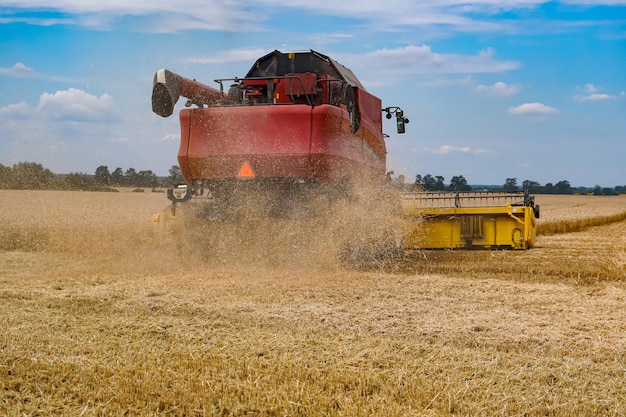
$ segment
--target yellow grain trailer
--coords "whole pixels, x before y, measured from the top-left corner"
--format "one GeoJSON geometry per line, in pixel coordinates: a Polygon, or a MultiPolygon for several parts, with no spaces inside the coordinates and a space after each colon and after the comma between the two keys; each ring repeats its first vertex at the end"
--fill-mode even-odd
{"type": "Polygon", "coordinates": [[[535,243],[536,220],[539,216],[539,206],[534,204],[534,196],[524,193],[472,192],[419,192],[415,193],[401,193],[403,213],[407,216],[418,216],[424,219],[420,227],[404,235],[404,248],[437,249],[495,249],[499,248],[522,249],[530,249],[535,243]]]}

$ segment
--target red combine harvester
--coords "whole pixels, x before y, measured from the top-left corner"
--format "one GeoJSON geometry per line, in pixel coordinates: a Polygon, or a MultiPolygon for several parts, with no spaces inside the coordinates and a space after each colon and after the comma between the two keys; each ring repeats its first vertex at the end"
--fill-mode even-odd
{"type": "Polygon", "coordinates": [[[382,108],[380,99],[369,93],[349,69],[327,56],[312,51],[283,53],[274,51],[258,59],[244,78],[216,79],[219,88],[213,88],[163,69],[155,73],[152,97],[152,111],[163,117],[170,117],[180,96],[187,98],[186,108],[180,111],[181,138],[178,161],[186,183],[168,191],[168,198],[175,204],[205,195],[208,211],[220,217],[237,211],[251,193],[265,197],[271,212],[282,212],[314,195],[336,196],[349,194],[352,187],[381,186],[386,180],[386,149],[382,127],[382,112],[389,118],[396,117],[398,133],[404,133],[404,126],[408,121],[399,107],[382,108]]]}

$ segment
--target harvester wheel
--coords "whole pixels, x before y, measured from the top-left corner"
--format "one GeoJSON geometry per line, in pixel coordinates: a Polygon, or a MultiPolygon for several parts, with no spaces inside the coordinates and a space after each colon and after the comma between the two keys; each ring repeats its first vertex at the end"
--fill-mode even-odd
{"type": "Polygon", "coordinates": [[[352,133],[355,134],[358,130],[360,126],[360,113],[357,106],[353,88],[349,85],[346,85],[345,88],[343,101],[346,106],[347,111],[349,116],[350,128],[352,133]]]}

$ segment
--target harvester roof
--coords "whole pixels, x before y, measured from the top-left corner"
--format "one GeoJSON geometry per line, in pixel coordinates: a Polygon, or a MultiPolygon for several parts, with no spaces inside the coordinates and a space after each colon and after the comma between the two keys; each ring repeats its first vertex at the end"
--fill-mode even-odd
{"type": "Polygon", "coordinates": [[[328,74],[335,78],[342,80],[351,85],[366,90],[361,83],[351,70],[329,57],[313,50],[301,52],[294,52],[284,53],[276,50],[258,59],[245,77],[261,77],[284,76],[291,73],[305,73],[328,74]]]}

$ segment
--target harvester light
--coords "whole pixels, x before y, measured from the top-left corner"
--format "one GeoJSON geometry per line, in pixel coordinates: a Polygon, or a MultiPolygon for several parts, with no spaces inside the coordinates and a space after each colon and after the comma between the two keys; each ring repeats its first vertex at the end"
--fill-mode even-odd
{"type": "Polygon", "coordinates": [[[167,196],[169,200],[175,203],[178,202],[184,202],[192,198],[192,194],[191,189],[185,184],[178,184],[172,189],[167,189],[167,196]]]}

